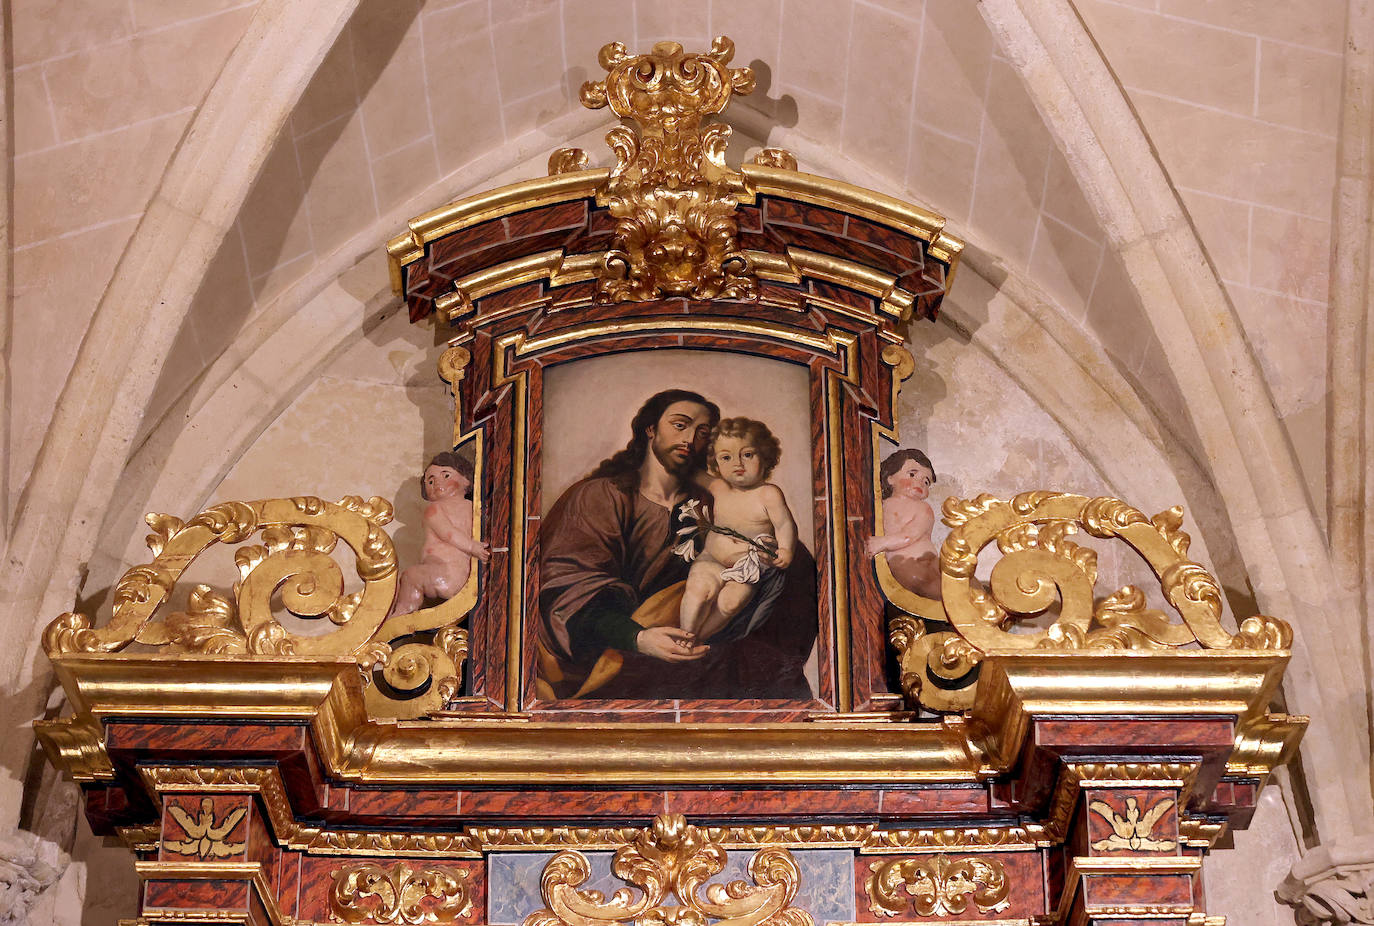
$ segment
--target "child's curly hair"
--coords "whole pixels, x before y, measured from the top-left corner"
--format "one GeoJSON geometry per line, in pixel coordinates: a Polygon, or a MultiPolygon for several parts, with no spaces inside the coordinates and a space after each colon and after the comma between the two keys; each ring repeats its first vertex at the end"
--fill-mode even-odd
{"type": "Polygon", "coordinates": [[[712,431],[707,456],[708,472],[713,476],[720,477],[715,458],[715,445],[718,439],[725,437],[739,438],[755,448],[761,460],[762,466],[761,479],[767,479],[780,460],[781,450],[780,442],[763,422],[745,417],[723,418],[712,431]]]}

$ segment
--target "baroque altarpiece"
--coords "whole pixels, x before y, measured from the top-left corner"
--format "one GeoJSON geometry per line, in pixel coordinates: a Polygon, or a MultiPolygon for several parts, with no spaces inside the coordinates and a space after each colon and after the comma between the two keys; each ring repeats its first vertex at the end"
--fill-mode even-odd
{"type": "Polygon", "coordinates": [[[189,519],[149,514],[151,559],[118,582],[108,620],[67,613],[50,625],[44,642],[71,704],[70,716],[38,724],[50,758],[82,785],[90,825],[136,855],[142,923],[326,923],[809,926],[814,923],[1217,924],[1203,891],[1204,860],[1228,829],[1246,826],[1268,777],[1293,751],[1306,720],[1272,712],[1292,638],[1283,620],[1252,616],[1228,630],[1217,580],[1189,555],[1181,508],[1148,516],[1124,501],[1029,486],[1014,498],[949,498],[940,512],[948,536],[931,544],[930,460],[903,444],[896,397],[915,367],[905,332],[936,317],[963,247],[937,215],[877,193],[801,171],[789,152],[769,147],[738,167],[726,160],[729,127],[712,118],[754,82],[723,37],[702,54],[663,42],[644,55],[608,44],[581,101],[620,117],[607,136],[617,164],[596,170],[578,148],[553,152],[548,176],[496,189],[417,217],[388,246],[394,285],[415,323],[448,327],[438,373],[453,388],[453,443],[426,468],[425,554],[398,564],[386,499],[298,497],[218,504],[189,519]],[[232,547],[238,578],[220,587],[181,581],[191,562],[213,546],[232,547]],[[1097,589],[1097,547],[1129,549],[1142,584],[1097,589]]]}

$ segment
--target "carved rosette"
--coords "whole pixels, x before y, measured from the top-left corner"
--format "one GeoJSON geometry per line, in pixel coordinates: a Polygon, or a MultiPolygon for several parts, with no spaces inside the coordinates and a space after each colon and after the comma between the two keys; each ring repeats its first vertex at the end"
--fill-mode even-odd
{"type": "Polygon", "coordinates": [[[967,857],[952,859],[942,854],[928,857],[894,859],[874,864],[865,884],[871,912],[876,916],[893,917],[914,911],[917,916],[958,915],[964,912],[971,900],[982,914],[1001,912],[1008,908],[1009,885],[1002,863],[994,858],[967,857]]]}
{"type": "Polygon", "coordinates": [[[579,889],[591,876],[587,858],[577,851],[561,851],[548,862],[541,876],[541,895],[547,907],[527,917],[523,926],[587,926],[632,922],[637,926],[705,926],[713,920],[720,926],[813,926],[812,918],[806,911],[791,906],[801,881],[798,867],[789,850],[776,846],[760,849],[747,866],[753,885],[738,880],[724,885],[707,883],[724,869],[727,856],[721,845],[711,842],[704,831],[688,824],[682,815],[663,815],[614,854],[612,874],[637,889],[621,888],[607,898],[599,891],[579,889]]]}
{"type": "MultiPolygon", "coordinates": [[[[733,42],[723,36],[715,39],[708,53],[686,53],[678,42],[658,42],[647,55],[631,55],[621,42],[602,47],[598,62],[609,73],[604,80],[584,83],[580,94],[583,105],[592,109],[609,106],[616,115],[635,124],[613,128],[605,138],[618,160],[597,198],[616,219],[615,242],[604,262],[597,299],[602,302],[645,301],[674,296],[702,299],[754,299],[758,285],[738,240],[736,185],[740,177],[725,164],[725,149],[732,130],[724,124],[702,125],[704,117],[721,112],[734,93],[749,94],[755,87],[751,69],[727,67],[734,54],[733,42]]],[[[583,162],[574,154],[558,152],[550,164],[551,171],[561,171],[583,162]]]]}

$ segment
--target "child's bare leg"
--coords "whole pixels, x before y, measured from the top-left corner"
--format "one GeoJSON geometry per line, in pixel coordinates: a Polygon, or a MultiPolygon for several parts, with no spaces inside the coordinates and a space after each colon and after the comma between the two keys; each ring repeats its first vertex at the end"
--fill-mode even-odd
{"type": "Polygon", "coordinates": [[[409,567],[402,571],[396,596],[389,614],[408,614],[420,609],[423,604],[423,592],[420,579],[415,573],[422,567],[409,567]]]}
{"type": "Polygon", "coordinates": [[[712,635],[722,628],[748,604],[755,592],[757,586],[731,581],[722,583],[720,591],[716,594],[713,606],[702,622],[698,632],[698,639],[704,642],[712,635]]]}
{"type": "Polygon", "coordinates": [[[698,559],[691,566],[686,583],[680,609],[680,626],[682,630],[696,634],[707,612],[711,607],[722,584],[719,577],[724,567],[711,560],[698,559]]]}

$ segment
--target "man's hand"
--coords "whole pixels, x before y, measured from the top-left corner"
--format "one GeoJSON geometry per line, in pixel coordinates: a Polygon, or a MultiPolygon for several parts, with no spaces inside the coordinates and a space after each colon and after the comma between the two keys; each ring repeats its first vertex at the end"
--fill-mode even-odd
{"type": "Polygon", "coordinates": [[[709,646],[697,644],[694,635],[678,627],[650,627],[639,632],[635,641],[636,648],[639,652],[660,660],[672,663],[688,662],[701,658],[710,650],[709,646]]]}

